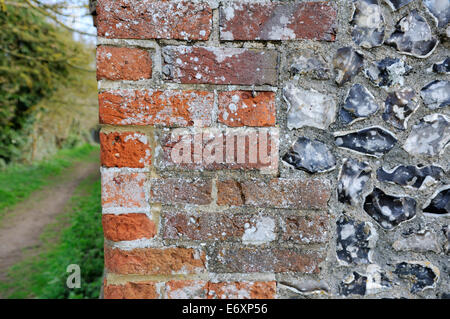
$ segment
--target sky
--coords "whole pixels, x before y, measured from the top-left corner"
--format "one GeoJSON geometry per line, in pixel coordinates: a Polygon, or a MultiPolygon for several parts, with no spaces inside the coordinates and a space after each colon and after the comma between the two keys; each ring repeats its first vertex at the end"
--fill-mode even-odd
{"type": "Polygon", "coordinates": [[[64,2],[68,4],[66,9],[63,11],[66,16],[58,15],[59,20],[68,26],[74,29],[93,34],[93,36],[82,35],[78,33],[74,33],[75,40],[88,42],[94,44],[96,43],[96,29],[93,25],[93,21],[88,8],[89,0],[46,0],[42,3],[47,3],[51,4],[60,3],[64,2]],[[80,6],[85,6],[84,8],[80,6]]]}

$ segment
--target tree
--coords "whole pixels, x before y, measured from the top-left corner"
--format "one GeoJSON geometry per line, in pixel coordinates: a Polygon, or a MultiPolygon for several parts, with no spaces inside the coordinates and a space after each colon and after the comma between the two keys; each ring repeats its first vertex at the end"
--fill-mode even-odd
{"type": "Polygon", "coordinates": [[[92,67],[92,52],[83,44],[73,39],[71,27],[58,20],[58,15],[64,15],[64,8],[68,8],[66,2],[61,2],[49,5],[36,1],[24,0],[1,0],[0,21],[0,84],[0,162],[7,163],[21,158],[21,152],[29,137],[31,126],[38,111],[36,107],[39,101],[52,95],[59,87],[69,85],[79,78],[79,72],[90,71],[92,67]]]}

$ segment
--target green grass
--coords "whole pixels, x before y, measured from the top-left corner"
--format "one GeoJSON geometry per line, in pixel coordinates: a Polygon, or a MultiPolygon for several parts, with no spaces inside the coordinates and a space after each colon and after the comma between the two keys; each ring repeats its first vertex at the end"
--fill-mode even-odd
{"type": "Polygon", "coordinates": [[[38,255],[11,267],[8,273],[9,279],[7,283],[0,283],[0,294],[9,298],[52,298],[56,299],[65,298],[98,298],[102,282],[103,266],[103,236],[101,222],[100,182],[97,178],[94,180],[89,178],[80,184],[70,202],[66,213],[62,214],[56,223],[47,227],[42,236],[45,249],[38,255]],[[71,274],[66,272],[69,264],[78,264],[81,269],[81,289],[69,289],[66,285],[67,277],[71,274]]]}
{"type": "Polygon", "coordinates": [[[84,145],[76,148],[59,151],[55,156],[48,160],[43,161],[30,165],[18,164],[14,164],[0,170],[0,220],[5,213],[7,209],[24,200],[34,191],[49,183],[50,177],[60,174],[65,168],[69,167],[75,162],[83,160],[87,160],[94,150],[98,149],[98,146],[94,146],[89,144],[84,145]]]}

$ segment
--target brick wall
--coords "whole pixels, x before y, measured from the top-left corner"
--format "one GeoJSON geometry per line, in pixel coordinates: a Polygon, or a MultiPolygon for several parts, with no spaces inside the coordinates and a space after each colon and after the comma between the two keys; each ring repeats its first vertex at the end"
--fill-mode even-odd
{"type": "MultiPolygon", "coordinates": [[[[361,114],[347,106],[347,94],[354,84],[363,84],[376,104],[383,104],[388,93],[396,94],[407,84],[418,92],[426,83],[446,76],[433,72],[400,80],[385,70],[379,77],[390,76],[401,83],[386,90],[370,83],[363,68],[386,57],[397,58],[419,73],[448,54],[448,41],[421,3],[413,3],[394,11],[387,4],[376,1],[358,0],[356,12],[368,13],[363,4],[380,8],[388,36],[394,30],[395,22],[415,9],[429,20],[434,35],[444,38],[427,63],[386,45],[366,45],[381,28],[372,22],[358,24],[349,1],[211,1],[98,0],[94,15],[98,31],[97,70],[99,90],[103,223],[105,242],[105,298],[269,298],[398,297],[437,296],[449,291],[445,244],[448,239],[448,220],[441,216],[428,217],[420,210],[432,194],[448,181],[448,152],[442,144],[438,155],[412,157],[400,145],[411,133],[411,126],[434,112],[425,106],[413,114],[405,131],[390,121],[397,113],[377,108],[371,113],[361,114]],[[421,193],[376,178],[374,173],[378,168],[421,163],[443,167],[442,173],[421,193]],[[369,146],[371,138],[358,130],[380,126],[384,129],[367,133],[382,138],[385,144],[395,139],[396,145],[369,146]],[[393,230],[386,226],[375,207],[380,200],[385,210],[396,209],[387,219],[393,230]],[[408,211],[403,199],[388,199],[393,194],[416,198],[414,212],[408,211]],[[386,198],[372,191],[376,186],[388,194],[386,198]],[[355,121],[346,121],[345,115],[357,117],[355,121]],[[358,132],[345,140],[347,131],[358,132]],[[424,237],[427,232],[435,241],[424,237]]],[[[443,136],[450,135],[448,126],[443,119],[443,136]]]]}

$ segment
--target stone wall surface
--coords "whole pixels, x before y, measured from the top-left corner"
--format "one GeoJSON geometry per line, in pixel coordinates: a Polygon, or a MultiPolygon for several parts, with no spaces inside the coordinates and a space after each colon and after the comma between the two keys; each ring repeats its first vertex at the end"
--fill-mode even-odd
{"type": "Polygon", "coordinates": [[[449,0],[223,1],[98,0],[95,10],[98,39],[97,59],[102,153],[102,194],[106,276],[104,292],[106,298],[448,298],[450,293],[449,263],[450,163],[450,70],[450,4],[449,0]]]}

